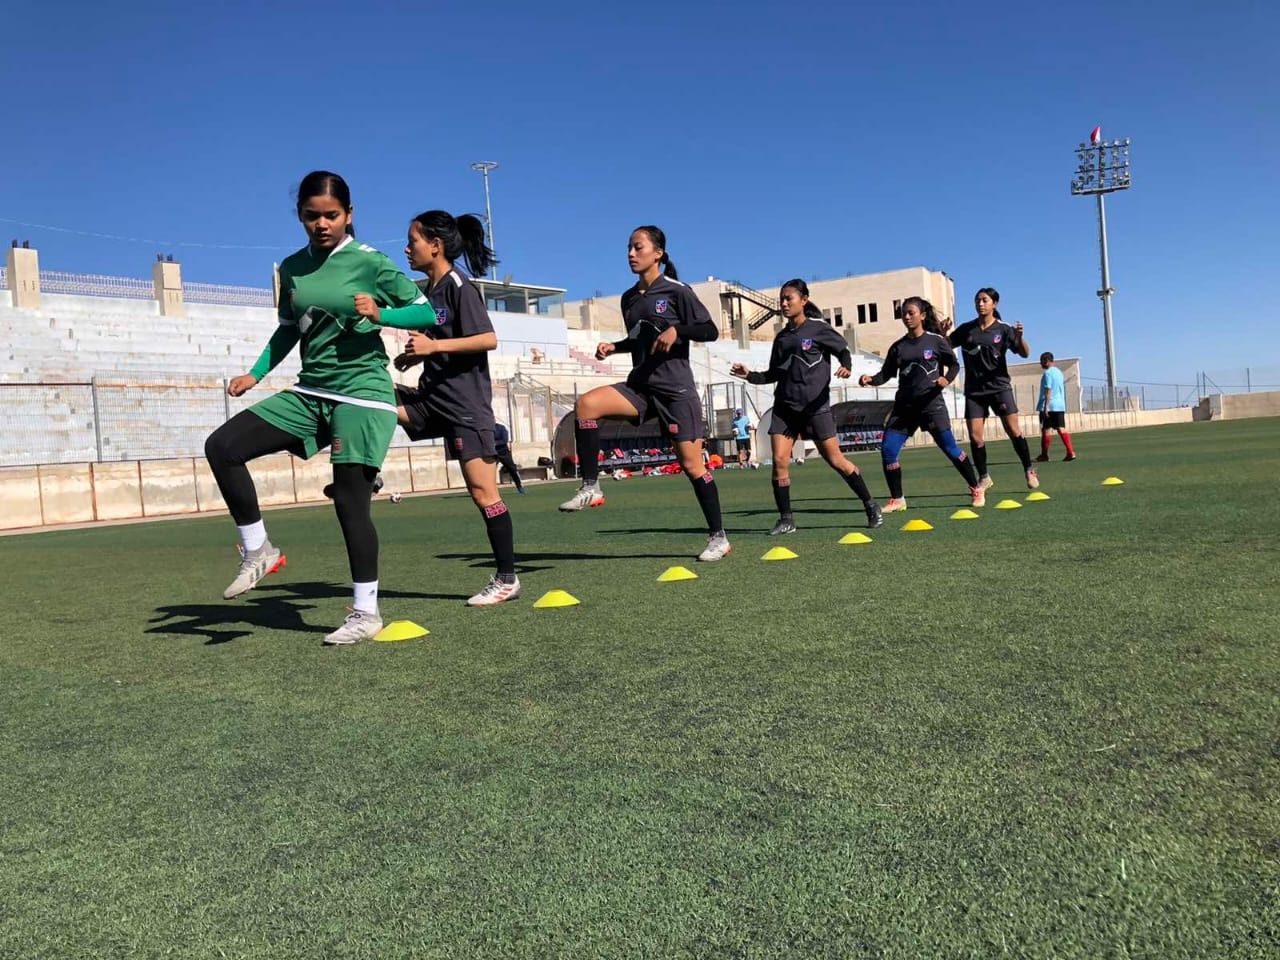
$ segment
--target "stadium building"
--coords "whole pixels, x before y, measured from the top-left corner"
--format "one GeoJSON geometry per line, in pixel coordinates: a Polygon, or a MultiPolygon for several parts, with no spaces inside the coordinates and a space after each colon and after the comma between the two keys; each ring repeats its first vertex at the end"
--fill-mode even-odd
{"type": "MultiPolygon", "coordinates": [[[[909,296],[921,296],[933,304],[941,317],[964,321],[956,316],[954,280],[944,272],[916,267],[828,280],[807,280],[812,301],[821,308],[824,318],[843,334],[853,352],[883,356],[889,345],[902,336],[901,305],[909,296]]],[[[745,347],[752,341],[771,341],[783,324],[778,309],[780,287],[757,289],[732,281],[709,277],[704,281],[688,284],[720,326],[722,337],[745,347]]],[[[564,315],[570,328],[593,331],[603,337],[621,336],[622,322],[618,294],[564,303],[564,315]]]]}

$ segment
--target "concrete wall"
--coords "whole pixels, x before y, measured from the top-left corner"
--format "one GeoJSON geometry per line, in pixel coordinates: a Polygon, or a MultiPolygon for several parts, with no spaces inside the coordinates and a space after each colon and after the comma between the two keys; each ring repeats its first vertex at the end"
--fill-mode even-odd
{"type": "MultiPolygon", "coordinates": [[[[226,510],[206,463],[200,458],[178,458],[162,460],[66,464],[0,468],[0,531],[147,518],[221,513],[226,510]]],[[[320,489],[332,478],[328,458],[320,456],[305,462],[283,453],[255,461],[251,467],[262,505],[273,506],[325,502],[320,489]]],[[[423,445],[392,450],[383,466],[387,492],[415,493],[464,489],[457,463],[446,461],[444,447],[423,445]]],[[[1193,408],[1175,408],[1166,410],[1068,414],[1067,427],[1073,433],[1193,421],[1193,408]]],[[[545,444],[515,444],[516,462],[530,466],[547,453],[545,444]]],[[[1280,393],[1227,399],[1267,398],[1265,416],[1280,414],[1280,393]]],[[[1021,417],[1022,432],[1029,437],[1038,436],[1038,419],[1033,415],[1021,417]]],[[[1005,437],[999,421],[990,420],[986,432],[988,443],[1005,437]]],[[[931,445],[929,436],[917,433],[911,446],[931,445]]],[[[958,438],[965,439],[963,420],[954,420],[953,428],[958,438]]],[[[1265,408],[1263,403],[1236,405],[1236,410],[1265,408]]]]}
{"type": "MultiPolygon", "coordinates": [[[[1198,418],[1194,416],[1196,408],[1180,407],[1154,410],[1128,410],[1094,413],[1067,413],[1066,428],[1070,434],[1176,423],[1189,423],[1198,418]]],[[[1019,427],[1032,445],[1033,453],[1040,431],[1038,415],[1022,413],[1019,417],[1019,427]]],[[[984,436],[987,443],[1008,438],[998,417],[986,420],[984,436]]],[[[951,428],[959,441],[968,442],[967,430],[964,419],[953,419],[951,428]]],[[[909,442],[909,446],[932,445],[933,441],[927,433],[917,432],[909,442]]]]}
{"type": "Polygon", "coordinates": [[[1195,411],[1195,420],[1224,420],[1280,416],[1280,392],[1269,392],[1223,395],[1215,395],[1202,399],[1195,411]]]}
{"type": "MultiPolygon", "coordinates": [[[[94,522],[225,512],[225,507],[206,462],[198,457],[160,460],[65,464],[0,468],[0,529],[9,530],[94,522]]],[[[332,480],[329,458],[320,456],[304,461],[282,454],[256,460],[250,467],[263,507],[325,502],[321,488],[332,480]]],[[[446,464],[444,447],[426,445],[392,450],[383,466],[387,492],[415,493],[465,488],[456,463],[446,464]]],[[[547,451],[544,444],[517,444],[512,449],[520,466],[532,466],[547,451]]]]}
{"type": "Polygon", "coordinates": [[[37,309],[41,302],[41,291],[37,250],[12,247],[6,253],[6,281],[9,292],[8,305],[28,309],[37,309]]]}
{"type": "Polygon", "coordinates": [[[565,312],[567,326],[572,330],[587,330],[600,334],[596,339],[620,339],[625,330],[620,307],[619,297],[602,297],[604,296],[566,303],[565,312]]]}

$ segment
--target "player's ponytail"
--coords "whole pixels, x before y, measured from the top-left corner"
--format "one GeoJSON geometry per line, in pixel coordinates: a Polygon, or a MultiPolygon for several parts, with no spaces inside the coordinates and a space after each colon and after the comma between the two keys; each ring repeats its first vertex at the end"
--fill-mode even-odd
{"type": "Polygon", "coordinates": [[[928,332],[941,335],[942,331],[941,323],[934,307],[930,302],[924,301],[922,311],[924,314],[924,329],[928,332]]]}
{"type": "Polygon", "coordinates": [[[816,319],[822,319],[822,310],[809,299],[809,289],[805,281],[799,278],[794,278],[784,283],[780,289],[780,291],[790,288],[806,301],[804,308],[804,314],[807,318],[816,319]]]}
{"type": "Polygon", "coordinates": [[[649,238],[655,248],[662,250],[660,262],[663,268],[663,274],[667,277],[674,280],[678,280],[678,271],[666,251],[666,238],[664,233],[659,227],[652,225],[644,225],[636,228],[635,232],[644,232],[649,238]]]}
{"type": "Polygon", "coordinates": [[[456,218],[457,226],[462,245],[462,251],[472,276],[483,276],[498,262],[493,250],[487,246],[485,226],[478,216],[470,214],[464,214],[456,218]]]}
{"type": "Polygon", "coordinates": [[[663,272],[665,276],[673,280],[678,279],[678,272],[674,264],[665,250],[662,257],[663,272]]]}
{"type": "MultiPolygon", "coordinates": [[[[998,291],[993,288],[988,287],[979,289],[975,295],[975,305],[978,298],[985,294],[993,301],[993,304],[998,304],[1000,299],[998,291]]],[[[1003,320],[997,307],[993,312],[993,317],[997,320],[1003,320]]]]}
{"type": "Polygon", "coordinates": [[[456,218],[443,210],[430,210],[417,215],[413,221],[425,238],[437,240],[442,244],[444,256],[451,264],[461,258],[465,258],[468,271],[473,277],[482,277],[498,262],[493,250],[487,246],[484,224],[476,215],[465,214],[456,218]]]}
{"type": "Polygon", "coordinates": [[[909,305],[914,304],[924,317],[923,328],[926,332],[942,335],[942,328],[934,306],[924,298],[916,296],[912,296],[903,301],[902,306],[904,312],[909,305]]]}

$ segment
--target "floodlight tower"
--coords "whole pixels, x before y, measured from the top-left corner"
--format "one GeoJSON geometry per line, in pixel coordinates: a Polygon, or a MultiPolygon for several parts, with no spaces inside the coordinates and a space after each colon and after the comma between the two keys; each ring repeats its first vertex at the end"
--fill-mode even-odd
{"type": "MultiPolygon", "coordinates": [[[[498,162],[490,161],[479,161],[471,164],[471,169],[482,172],[484,187],[486,210],[486,223],[488,234],[488,242],[491,250],[495,250],[493,234],[489,181],[489,173],[499,167],[498,162]]],[[[491,278],[497,280],[496,263],[491,266],[491,278]]]]}
{"type": "Polygon", "coordinates": [[[1101,288],[1096,293],[1102,301],[1104,321],[1108,407],[1115,410],[1117,384],[1110,297],[1114,293],[1110,279],[1104,194],[1130,188],[1129,139],[1106,141],[1101,140],[1100,127],[1095,127],[1088,143],[1080,143],[1077,149],[1078,165],[1071,183],[1071,195],[1096,195],[1097,201],[1101,263],[1101,288]]]}

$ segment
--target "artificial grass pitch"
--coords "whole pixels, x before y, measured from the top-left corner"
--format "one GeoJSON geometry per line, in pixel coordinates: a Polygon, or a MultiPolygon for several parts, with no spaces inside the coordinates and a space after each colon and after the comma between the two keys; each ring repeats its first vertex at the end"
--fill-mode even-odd
{"type": "MultiPolygon", "coordinates": [[[[937,450],[908,451],[903,460],[908,509],[854,550],[837,542],[866,521],[844,484],[819,461],[792,470],[797,534],[770,540],[773,512],[767,472],[718,473],[733,554],[717,564],[692,563],[705,540],[693,495],[682,477],[606,483],[607,506],[567,517],[554,510],[569,488],[554,484],[511,499],[525,599],[493,610],[463,606],[491,570],[482,521],[465,495],[377,501],[384,619],[410,619],[431,631],[424,639],[335,650],[319,644],[349,601],[345,555],[330,507],[268,512],[268,528],[290,565],[238,602],[219,599],[235,570],[234,529],[225,517],[2,538],[6,627],[0,645],[0,957],[1273,957],[1280,951],[1280,752],[1279,424],[1276,420],[1186,425],[1078,436],[1079,461],[1040,466],[1049,501],[953,524],[968,491],[937,450]],[[581,605],[536,611],[532,601],[553,589],[569,591],[581,605]],[[787,563],[760,562],[765,549],[783,544],[800,556],[787,563]],[[656,582],[673,565],[696,570],[696,581],[656,582]],[[899,530],[912,517],[933,523],[923,535],[899,530]]],[[[996,499],[1027,495],[1008,443],[991,443],[996,499]]],[[[877,457],[858,456],[873,492],[884,499],[877,457]]]]}

